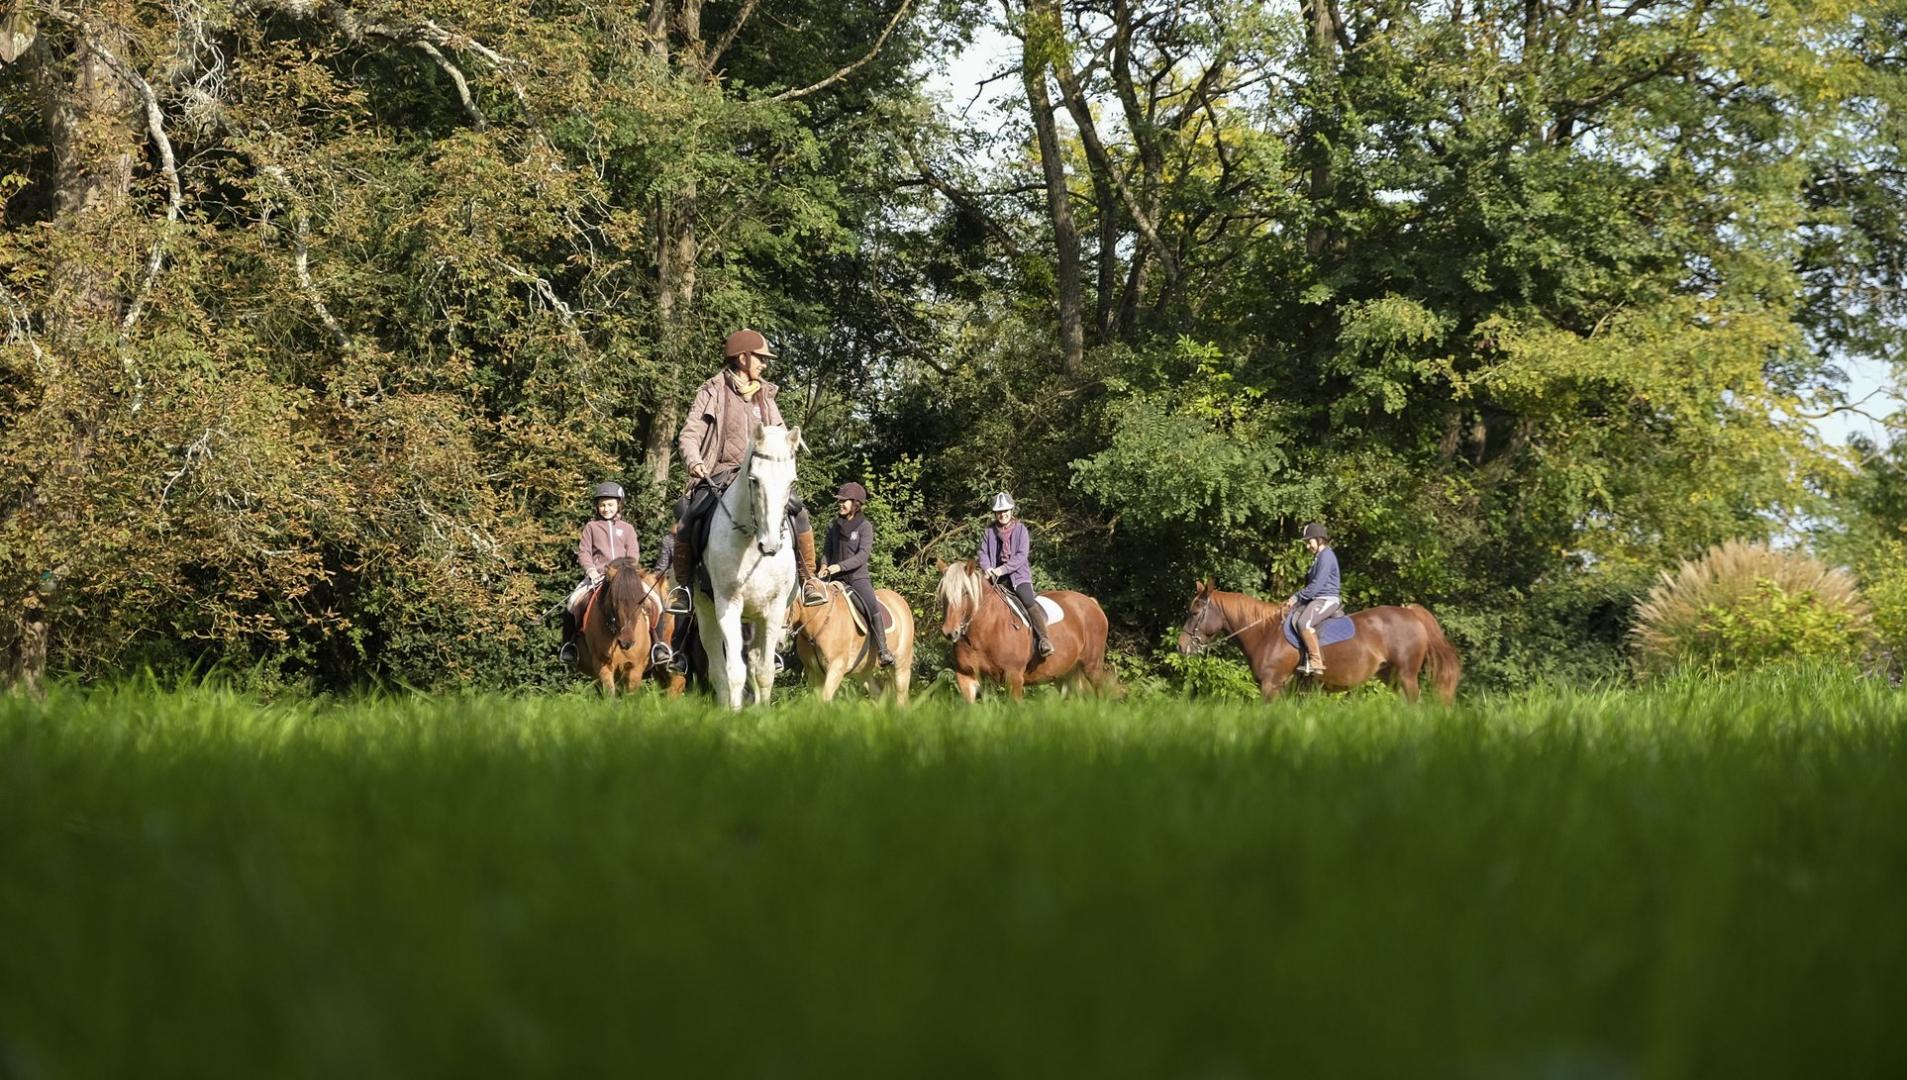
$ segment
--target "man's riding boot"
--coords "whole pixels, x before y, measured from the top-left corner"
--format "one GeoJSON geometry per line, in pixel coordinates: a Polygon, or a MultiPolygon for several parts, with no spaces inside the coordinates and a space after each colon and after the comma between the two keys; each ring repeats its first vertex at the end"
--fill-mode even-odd
{"type": "Polygon", "coordinates": [[[809,531],[794,533],[798,573],[801,579],[802,602],[804,606],[820,606],[828,601],[817,574],[814,534],[809,531]]]}
{"type": "Polygon", "coordinates": [[[692,596],[695,587],[694,576],[697,566],[697,559],[692,544],[679,539],[674,549],[672,557],[672,574],[678,586],[688,590],[692,596]]]}
{"type": "Polygon", "coordinates": [[[1307,654],[1305,665],[1300,669],[1301,673],[1321,676],[1326,670],[1319,642],[1317,628],[1310,626],[1301,626],[1300,635],[1305,643],[1307,654]]]}
{"type": "Polygon", "coordinates": [[[1035,602],[1028,607],[1028,616],[1035,642],[1035,648],[1037,655],[1043,658],[1051,655],[1054,650],[1048,634],[1044,612],[1036,597],[1035,602]]]}

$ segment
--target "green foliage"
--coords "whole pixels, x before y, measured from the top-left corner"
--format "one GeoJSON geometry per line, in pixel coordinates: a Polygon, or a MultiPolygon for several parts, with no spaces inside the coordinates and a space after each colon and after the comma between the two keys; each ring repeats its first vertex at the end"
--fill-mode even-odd
{"type": "Polygon", "coordinates": [[[1764,545],[1729,542],[1681,565],[1673,575],[1665,572],[1638,610],[1634,638],[1642,670],[1655,674],[1680,668],[1726,672],[1789,664],[1856,664],[1872,638],[1871,615],[1850,573],[1829,567],[1801,552],[1773,550],[1764,545]]]}
{"type": "Polygon", "coordinates": [[[1892,1076],[1907,1071],[1907,1041],[1892,1008],[1906,992],[1907,713],[1879,682],[1804,672],[1776,677],[1665,680],[1646,691],[1475,696],[1453,710],[1310,694],[1278,705],[1040,700],[1022,708],[798,706],[713,718],[695,702],[466,694],[258,704],[224,691],[56,690],[45,707],[0,696],[0,905],[9,933],[0,987],[9,1063],[54,1076],[597,1075],[639,1061],[661,1076],[855,1072],[963,1076],[1667,1074],[1892,1076]]]}
{"type": "Polygon", "coordinates": [[[1904,16],[1899,0],[1800,5],[1662,0],[1610,10],[1515,2],[1333,10],[1345,24],[1321,34],[1308,5],[1142,0],[1101,13],[1055,5],[914,5],[869,57],[894,8],[797,0],[656,9],[574,3],[259,3],[240,5],[104,5],[67,18],[35,7],[33,44],[0,74],[0,598],[54,573],[52,663],[89,679],[129,668],[250,671],[292,685],[541,686],[561,681],[540,616],[573,582],[569,552],[590,482],[622,479],[645,540],[658,536],[685,481],[668,445],[724,331],[747,322],[777,340],[784,410],[808,435],[807,494],[856,471],[876,489],[879,579],[928,605],[933,559],[971,553],[986,492],[1010,487],[1028,509],[1039,579],[1100,597],[1136,666],[1200,577],[1280,595],[1303,569],[1297,527],[1320,518],[1334,531],[1352,605],[1422,601],[1451,627],[1477,683],[1500,686],[1620,677],[1627,613],[1651,575],[1720,541],[1846,522],[1822,547],[1855,567],[1898,534],[1898,451],[1877,451],[1853,480],[1802,419],[1843,400],[1837,357],[1892,357],[1902,339],[1904,16]],[[1101,149],[1074,122],[1062,147],[1079,241],[1063,259],[1018,90],[984,123],[925,97],[917,80],[989,22],[1075,83],[1101,149]],[[139,86],[101,56],[146,79],[179,167],[176,210],[139,86]],[[1078,291],[1084,361],[1061,363],[1055,296],[1078,291]]]}

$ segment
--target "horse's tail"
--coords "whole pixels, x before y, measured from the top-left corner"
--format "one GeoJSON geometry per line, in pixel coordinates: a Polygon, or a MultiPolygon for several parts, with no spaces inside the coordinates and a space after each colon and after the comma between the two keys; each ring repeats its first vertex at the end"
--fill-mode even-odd
{"type": "Polygon", "coordinates": [[[1417,604],[1406,604],[1406,609],[1412,612],[1423,626],[1427,642],[1426,658],[1432,668],[1433,686],[1438,699],[1445,704],[1451,703],[1462,674],[1462,664],[1459,655],[1442,630],[1440,624],[1428,610],[1417,604]]]}
{"type": "Polygon", "coordinates": [[[1106,662],[1110,625],[1102,607],[1095,598],[1086,597],[1097,617],[1096,625],[1091,628],[1081,660],[1081,667],[1097,694],[1103,697],[1116,699],[1125,697],[1125,689],[1120,683],[1112,666],[1106,662]]]}

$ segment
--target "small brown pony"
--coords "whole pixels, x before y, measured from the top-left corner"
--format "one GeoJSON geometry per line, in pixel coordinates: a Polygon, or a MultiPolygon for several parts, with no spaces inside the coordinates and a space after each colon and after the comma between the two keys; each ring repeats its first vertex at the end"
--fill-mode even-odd
{"type": "Polygon", "coordinates": [[[660,584],[649,576],[633,558],[619,558],[607,565],[602,583],[589,595],[581,622],[581,646],[577,663],[580,670],[595,677],[604,695],[615,696],[619,681],[629,693],[638,689],[651,662],[652,620],[660,613],[663,602],[660,584]]]}
{"type": "Polygon", "coordinates": [[[968,702],[976,700],[982,678],[1004,685],[1014,701],[1022,699],[1025,685],[1064,681],[1066,689],[1108,691],[1113,688],[1113,676],[1104,664],[1109,622],[1096,600],[1083,594],[1065,590],[1042,594],[1063,609],[1063,619],[1048,622],[1048,634],[1053,646],[1052,654],[1042,659],[1035,654],[1031,632],[1015,615],[973,559],[945,566],[938,593],[943,610],[942,633],[952,643],[957,685],[968,702]]]}
{"type": "MultiPolygon", "coordinates": [[[[1419,605],[1368,608],[1350,615],[1357,631],[1352,638],[1322,648],[1327,670],[1321,682],[1326,689],[1347,690],[1381,673],[1412,702],[1420,698],[1419,675],[1428,660],[1432,668],[1434,692],[1443,703],[1451,703],[1461,675],[1461,661],[1432,614],[1419,605]]],[[[1267,701],[1277,697],[1301,661],[1298,650],[1287,641],[1282,625],[1289,613],[1288,605],[1274,605],[1240,593],[1218,591],[1210,579],[1199,584],[1177,643],[1180,653],[1193,656],[1227,640],[1236,639],[1267,701]]]]}
{"type": "MultiPolygon", "coordinates": [[[[889,668],[880,667],[868,635],[858,629],[849,593],[839,585],[830,584],[826,590],[828,599],[824,605],[805,606],[797,602],[790,605],[788,626],[795,639],[795,649],[810,685],[817,685],[822,701],[832,700],[844,678],[852,675],[867,687],[870,695],[892,689],[899,705],[908,703],[915,643],[915,624],[909,604],[892,590],[876,589],[876,599],[892,614],[894,623],[886,637],[896,662],[889,668]]],[[[877,611],[868,617],[880,618],[877,611]]]]}

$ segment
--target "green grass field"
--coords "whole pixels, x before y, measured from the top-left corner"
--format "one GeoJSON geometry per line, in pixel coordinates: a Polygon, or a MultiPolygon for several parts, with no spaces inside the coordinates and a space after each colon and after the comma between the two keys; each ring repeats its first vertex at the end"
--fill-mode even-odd
{"type": "Polygon", "coordinates": [[[729,719],[692,704],[602,703],[587,697],[424,699],[263,706],[220,692],[65,691],[43,707],[0,698],[0,1077],[827,1076],[1463,1076],[1470,1077],[1899,1076],[1907,1073],[1907,709],[1886,686],[1805,674],[1624,692],[1474,699],[1448,711],[1375,698],[1232,708],[1164,700],[891,710],[801,703],[729,719]]]}

